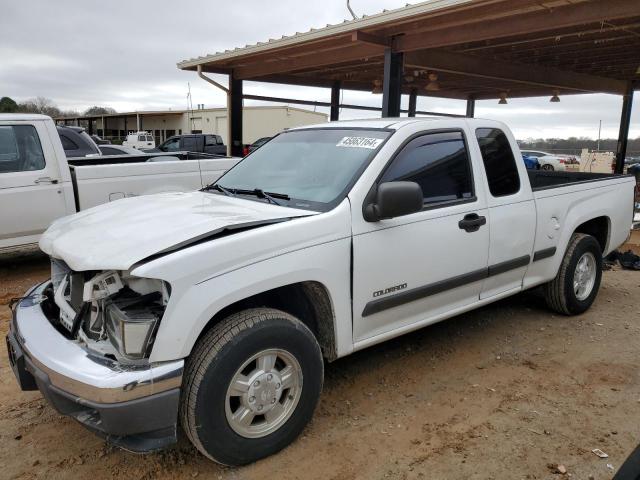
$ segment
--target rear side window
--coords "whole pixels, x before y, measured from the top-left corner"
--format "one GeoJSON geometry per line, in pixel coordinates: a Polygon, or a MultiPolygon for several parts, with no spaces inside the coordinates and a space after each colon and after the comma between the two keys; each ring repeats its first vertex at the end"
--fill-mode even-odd
{"type": "Polygon", "coordinates": [[[74,150],[78,150],[79,148],[77,144],[64,134],[59,134],[63,147],[64,151],[74,150]]]}
{"type": "Polygon", "coordinates": [[[205,138],[205,145],[207,146],[211,146],[216,145],[216,141],[215,136],[211,135],[206,135],[205,138]]]}
{"type": "Polygon", "coordinates": [[[428,205],[470,199],[474,197],[474,192],[470,161],[465,141],[462,132],[455,131],[429,134],[423,135],[410,141],[395,158],[390,166],[382,176],[381,182],[400,181],[412,181],[417,183],[422,187],[424,203],[428,205]]]}
{"type": "Polygon", "coordinates": [[[197,137],[183,137],[183,150],[187,151],[196,152],[198,151],[198,141],[197,137]]]}
{"type": "Polygon", "coordinates": [[[44,156],[36,129],[31,125],[16,125],[14,126],[0,126],[0,173],[41,170],[45,168],[45,163],[44,156]]]}
{"type": "Polygon", "coordinates": [[[495,197],[507,196],[517,193],[520,189],[520,179],[512,149],[507,137],[502,130],[489,128],[476,129],[476,136],[478,140],[491,194],[495,197]]]}

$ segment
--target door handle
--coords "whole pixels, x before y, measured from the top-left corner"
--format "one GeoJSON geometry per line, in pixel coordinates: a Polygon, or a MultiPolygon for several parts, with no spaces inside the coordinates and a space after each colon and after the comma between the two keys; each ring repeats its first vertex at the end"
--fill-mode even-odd
{"type": "Polygon", "coordinates": [[[53,179],[50,177],[40,177],[33,182],[36,184],[46,183],[53,184],[57,184],[58,182],[58,180],[57,179],[53,179]]]}
{"type": "Polygon", "coordinates": [[[481,228],[480,227],[486,224],[486,217],[474,213],[472,214],[467,214],[458,224],[460,229],[462,229],[469,233],[477,231],[481,228]]]}

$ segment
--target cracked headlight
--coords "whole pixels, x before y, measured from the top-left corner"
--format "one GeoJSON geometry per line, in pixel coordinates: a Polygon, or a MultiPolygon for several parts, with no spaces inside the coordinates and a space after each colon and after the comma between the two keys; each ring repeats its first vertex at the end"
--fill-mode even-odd
{"type": "Polygon", "coordinates": [[[108,338],[112,345],[121,356],[131,360],[138,360],[147,357],[152,347],[159,324],[164,312],[169,297],[168,284],[160,280],[141,278],[124,274],[119,276],[116,272],[104,272],[85,284],[85,292],[93,294],[96,311],[91,324],[92,331],[97,331],[101,322],[102,338],[108,338]]]}
{"type": "Polygon", "coordinates": [[[161,317],[162,312],[157,310],[161,307],[154,308],[152,304],[126,306],[127,302],[119,298],[106,304],[106,327],[107,333],[113,344],[123,355],[132,359],[139,359],[145,357],[153,341],[157,324],[161,317]]]}

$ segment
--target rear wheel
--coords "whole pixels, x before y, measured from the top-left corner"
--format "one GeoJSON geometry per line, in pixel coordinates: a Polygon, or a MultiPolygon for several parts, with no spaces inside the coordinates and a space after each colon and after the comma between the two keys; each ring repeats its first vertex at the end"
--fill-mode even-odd
{"type": "Polygon", "coordinates": [[[186,366],[180,412],[182,426],[192,442],[201,453],[218,462],[228,465],[247,464],[274,453],[285,447],[297,437],[311,418],[321,392],[323,380],[323,360],[319,346],[311,331],[298,319],[282,311],[266,308],[255,308],[232,315],[214,327],[198,342],[186,366]]]}
{"type": "Polygon", "coordinates": [[[545,286],[545,295],[547,303],[556,312],[568,315],[574,315],[582,313],[590,307],[596,298],[600,285],[602,273],[602,254],[599,243],[593,236],[582,234],[573,234],[558,272],[555,278],[545,286]]]}
{"type": "Polygon", "coordinates": [[[553,171],[554,169],[553,165],[549,164],[545,164],[540,167],[544,170],[549,171],[553,171]]]}

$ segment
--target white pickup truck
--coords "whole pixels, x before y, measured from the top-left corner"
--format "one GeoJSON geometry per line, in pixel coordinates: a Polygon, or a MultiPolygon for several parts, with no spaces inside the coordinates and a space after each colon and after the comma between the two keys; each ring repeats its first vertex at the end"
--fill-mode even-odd
{"type": "Polygon", "coordinates": [[[245,464],[280,450],[295,439],[311,418],[323,385],[323,359],[330,361],[377,343],[542,284],[550,307],[565,315],[580,314],[590,307],[600,287],[602,257],[626,241],[632,223],[634,179],[624,175],[527,171],[512,134],[503,123],[488,120],[450,119],[388,119],[334,123],[285,131],[245,158],[210,187],[198,192],[128,198],[56,221],[43,236],[39,245],[52,259],[52,278],[28,291],[16,304],[8,339],[10,361],[22,389],[39,389],[55,407],[122,448],[137,451],[156,450],[175,442],[179,422],[195,446],[207,457],[227,465],[245,464]]]}
{"type": "Polygon", "coordinates": [[[30,114],[0,114],[0,250],[37,242],[42,232],[56,219],[94,206],[121,198],[163,192],[196,190],[214,181],[229,168],[237,163],[238,159],[220,157],[182,161],[188,154],[173,152],[171,156],[175,161],[147,161],[159,159],[161,154],[141,154],[137,156],[99,157],[67,159],[53,121],[50,117],[30,114]]]}

